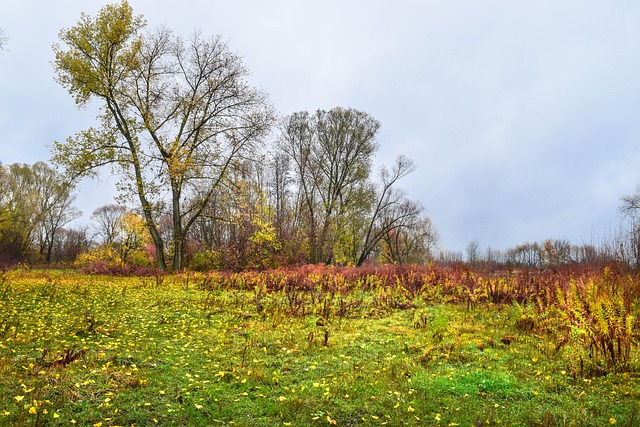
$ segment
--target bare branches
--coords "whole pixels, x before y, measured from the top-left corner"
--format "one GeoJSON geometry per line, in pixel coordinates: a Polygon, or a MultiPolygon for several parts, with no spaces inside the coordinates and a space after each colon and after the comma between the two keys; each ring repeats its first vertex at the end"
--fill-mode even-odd
{"type": "Polygon", "coordinates": [[[622,213],[626,215],[631,216],[635,215],[640,209],[640,186],[636,189],[636,193],[631,195],[627,195],[622,198],[622,204],[619,209],[622,213]]]}
{"type": "Polygon", "coordinates": [[[5,47],[8,42],[9,39],[5,32],[3,28],[0,28],[0,51],[6,50],[5,49],[5,47]]]}
{"type": "Polygon", "coordinates": [[[335,223],[345,216],[357,203],[364,206],[372,203],[365,194],[371,166],[372,158],[378,146],[375,136],[380,124],[371,116],[366,113],[352,109],[345,109],[337,107],[329,111],[318,110],[313,116],[306,112],[295,113],[286,119],[282,127],[281,148],[292,159],[296,166],[296,176],[304,203],[304,208],[309,219],[308,230],[311,254],[311,262],[329,262],[333,257],[332,243],[338,238],[331,230],[335,223]]]}

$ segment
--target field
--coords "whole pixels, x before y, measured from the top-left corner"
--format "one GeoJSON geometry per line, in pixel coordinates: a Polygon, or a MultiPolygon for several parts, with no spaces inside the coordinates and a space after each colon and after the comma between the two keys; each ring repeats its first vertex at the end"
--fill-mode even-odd
{"type": "Polygon", "coordinates": [[[72,271],[12,270],[0,274],[0,425],[32,426],[59,425],[97,426],[352,426],[356,425],[485,426],[571,426],[640,425],[640,358],[638,344],[639,282],[631,276],[606,270],[576,274],[548,271],[482,273],[433,267],[348,269],[306,267],[290,271],[235,274],[188,274],[159,277],[119,277],[84,275],[72,271]]]}

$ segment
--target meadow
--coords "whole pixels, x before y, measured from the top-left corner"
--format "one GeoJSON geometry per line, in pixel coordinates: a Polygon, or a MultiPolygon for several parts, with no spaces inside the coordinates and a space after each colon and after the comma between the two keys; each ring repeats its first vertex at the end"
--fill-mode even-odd
{"type": "Polygon", "coordinates": [[[640,425],[640,290],[636,276],[609,268],[577,271],[529,270],[484,272],[432,266],[426,267],[332,268],[306,267],[282,271],[131,277],[88,275],[69,270],[14,269],[0,273],[0,425],[13,426],[295,426],[416,425],[425,426],[571,426],[640,425]]]}

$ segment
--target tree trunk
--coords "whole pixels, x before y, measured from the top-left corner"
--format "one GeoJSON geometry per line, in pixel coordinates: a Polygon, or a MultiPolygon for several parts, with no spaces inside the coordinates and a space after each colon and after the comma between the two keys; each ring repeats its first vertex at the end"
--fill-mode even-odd
{"type": "Polygon", "coordinates": [[[156,252],[156,259],[159,269],[163,272],[167,272],[167,267],[164,256],[164,245],[161,237],[155,227],[149,227],[150,232],[152,236],[152,241],[153,239],[156,252]]]}
{"type": "Polygon", "coordinates": [[[174,271],[181,271],[183,268],[183,238],[176,236],[174,232],[174,243],[173,262],[172,267],[174,271]]]}
{"type": "Polygon", "coordinates": [[[181,217],[180,200],[180,190],[176,188],[178,184],[174,183],[172,186],[172,205],[173,227],[173,264],[172,262],[173,271],[181,271],[183,268],[183,250],[184,240],[181,217]]]}
{"type": "Polygon", "coordinates": [[[46,250],[46,257],[45,261],[47,264],[51,263],[51,256],[53,248],[54,242],[54,234],[52,233],[50,237],[46,242],[47,247],[46,250]]]}
{"type": "Polygon", "coordinates": [[[143,212],[148,229],[152,237],[156,252],[156,259],[159,269],[163,272],[167,272],[167,266],[165,261],[164,252],[164,245],[161,237],[154,222],[151,213],[151,208],[145,197],[139,193],[139,197],[143,207],[143,212]]]}

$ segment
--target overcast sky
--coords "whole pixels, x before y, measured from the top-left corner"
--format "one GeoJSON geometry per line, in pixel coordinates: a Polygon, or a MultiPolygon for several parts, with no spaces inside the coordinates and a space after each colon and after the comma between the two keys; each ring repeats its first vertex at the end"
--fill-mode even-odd
{"type": "MultiPolygon", "coordinates": [[[[476,238],[482,248],[502,249],[549,238],[567,239],[577,244],[597,241],[618,225],[620,197],[634,192],[640,177],[640,1],[449,1],[328,0],[316,1],[129,0],[136,14],[144,15],[151,29],[163,24],[186,37],[197,29],[208,35],[220,34],[239,53],[252,73],[251,82],[270,94],[271,102],[282,116],[296,111],[350,107],[367,112],[381,122],[377,163],[390,165],[399,153],[415,160],[419,169],[401,183],[413,198],[422,202],[440,234],[442,247],[463,252],[468,242],[476,238]]],[[[82,11],[93,15],[107,2],[79,0],[23,0],[3,3],[0,24],[10,40],[0,56],[0,159],[3,163],[49,161],[51,143],[93,125],[93,112],[75,109],[72,97],[54,81],[52,44],[57,41],[59,30],[76,24],[82,11]]],[[[87,216],[96,208],[112,201],[112,179],[103,182],[87,181],[81,185],[77,203],[87,216]]]]}

